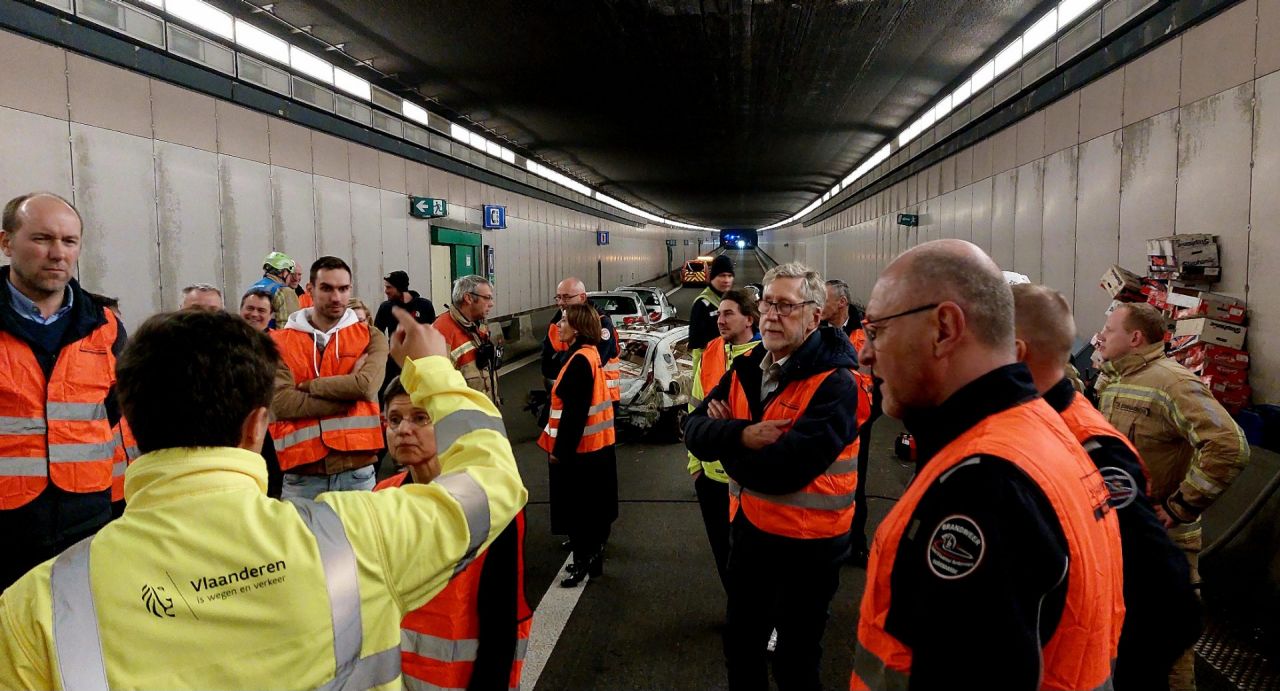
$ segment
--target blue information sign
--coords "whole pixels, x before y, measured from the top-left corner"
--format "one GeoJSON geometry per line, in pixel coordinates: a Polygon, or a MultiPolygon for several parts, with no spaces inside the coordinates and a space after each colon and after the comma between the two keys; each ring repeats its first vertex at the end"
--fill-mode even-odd
{"type": "Polygon", "coordinates": [[[597,245],[600,246],[609,245],[609,231],[597,230],[597,245]]]}
{"type": "Polygon", "coordinates": [[[506,229],[505,216],[505,206],[495,205],[483,205],[483,228],[488,229],[506,229]]]}

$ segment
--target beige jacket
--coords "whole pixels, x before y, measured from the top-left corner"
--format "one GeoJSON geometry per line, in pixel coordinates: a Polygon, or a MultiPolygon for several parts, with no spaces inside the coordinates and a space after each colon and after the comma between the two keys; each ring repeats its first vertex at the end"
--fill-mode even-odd
{"type": "MultiPolygon", "coordinates": [[[[316,378],[309,381],[307,390],[298,389],[293,372],[282,361],[277,368],[271,410],[274,419],[314,418],[341,414],[349,410],[350,402],[359,400],[378,401],[388,356],[389,347],[386,338],[371,326],[369,344],[358,367],[351,374],[316,378]]],[[[288,472],[297,474],[331,475],[369,465],[378,459],[374,454],[331,451],[324,460],[296,467],[288,472]]]]}
{"type": "Polygon", "coordinates": [[[1242,431],[1201,380],[1183,366],[1164,356],[1163,344],[1157,344],[1104,364],[1099,384],[1100,408],[1105,417],[1134,443],[1141,454],[1151,478],[1151,496],[1183,521],[1193,521],[1227,488],[1248,462],[1251,451],[1242,431]]]}

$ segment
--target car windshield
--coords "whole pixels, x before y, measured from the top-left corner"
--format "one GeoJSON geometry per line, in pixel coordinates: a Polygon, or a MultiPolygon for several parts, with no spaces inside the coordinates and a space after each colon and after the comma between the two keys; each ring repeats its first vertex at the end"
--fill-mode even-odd
{"type": "Polygon", "coordinates": [[[636,291],[637,293],[642,299],[645,305],[649,307],[657,307],[661,305],[658,297],[656,291],[651,291],[645,290],[643,291],[636,291]]]}
{"type": "Polygon", "coordinates": [[[623,296],[590,296],[589,300],[596,308],[608,315],[635,315],[643,312],[638,307],[635,300],[629,297],[623,296]]]}
{"type": "Polygon", "coordinates": [[[703,270],[703,264],[699,262],[689,262],[688,267],[689,271],[699,271],[703,270]]]}

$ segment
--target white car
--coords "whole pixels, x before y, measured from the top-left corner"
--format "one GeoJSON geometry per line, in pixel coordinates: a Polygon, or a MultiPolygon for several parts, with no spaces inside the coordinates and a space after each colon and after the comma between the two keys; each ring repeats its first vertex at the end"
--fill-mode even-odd
{"type": "Polygon", "coordinates": [[[611,317],[616,327],[620,329],[626,327],[643,326],[650,323],[649,315],[642,296],[638,293],[630,290],[616,290],[614,291],[593,291],[587,293],[588,301],[601,312],[611,317]]]}
{"type": "Polygon", "coordinates": [[[648,312],[649,322],[658,323],[677,316],[677,308],[669,303],[666,293],[660,288],[644,286],[626,286],[617,288],[614,291],[627,291],[634,292],[640,295],[648,312]]]}
{"type": "Polygon", "coordinates": [[[693,363],[688,348],[688,326],[684,322],[669,320],[659,325],[618,328],[619,354],[621,365],[621,397],[618,410],[620,420],[639,430],[655,429],[676,440],[681,440],[691,386],[693,363]]]}

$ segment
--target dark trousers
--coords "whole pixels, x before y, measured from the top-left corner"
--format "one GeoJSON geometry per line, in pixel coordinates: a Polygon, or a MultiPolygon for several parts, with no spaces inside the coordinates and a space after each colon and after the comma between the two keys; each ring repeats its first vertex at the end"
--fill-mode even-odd
{"type": "Polygon", "coordinates": [[[777,643],[772,663],[774,680],[781,691],[821,689],[820,670],[822,643],[830,602],[839,585],[840,558],[848,548],[848,536],[818,540],[790,539],[764,533],[750,524],[740,512],[731,528],[731,546],[727,572],[728,607],[725,645],[729,684],[731,691],[765,691],[769,688],[767,644],[772,630],[777,629],[777,643]]]}
{"type": "Polygon", "coordinates": [[[868,551],[868,542],[866,532],[868,509],[866,499],[866,487],[869,479],[867,473],[872,440],[872,425],[882,414],[880,387],[877,383],[874,392],[872,409],[868,420],[859,428],[859,451],[857,459],[857,485],[855,489],[855,509],[850,532],[852,550],[856,552],[860,551],[864,553],[868,551]]]}
{"type": "Polygon", "coordinates": [[[584,526],[580,528],[575,527],[569,534],[569,541],[574,564],[586,564],[599,556],[603,549],[611,533],[611,523],[598,526],[584,526]]]}
{"type": "Polygon", "coordinates": [[[722,586],[727,589],[727,566],[729,555],[729,522],[728,518],[729,504],[728,485],[709,478],[704,473],[698,476],[694,483],[695,490],[705,528],[722,586]]]}

